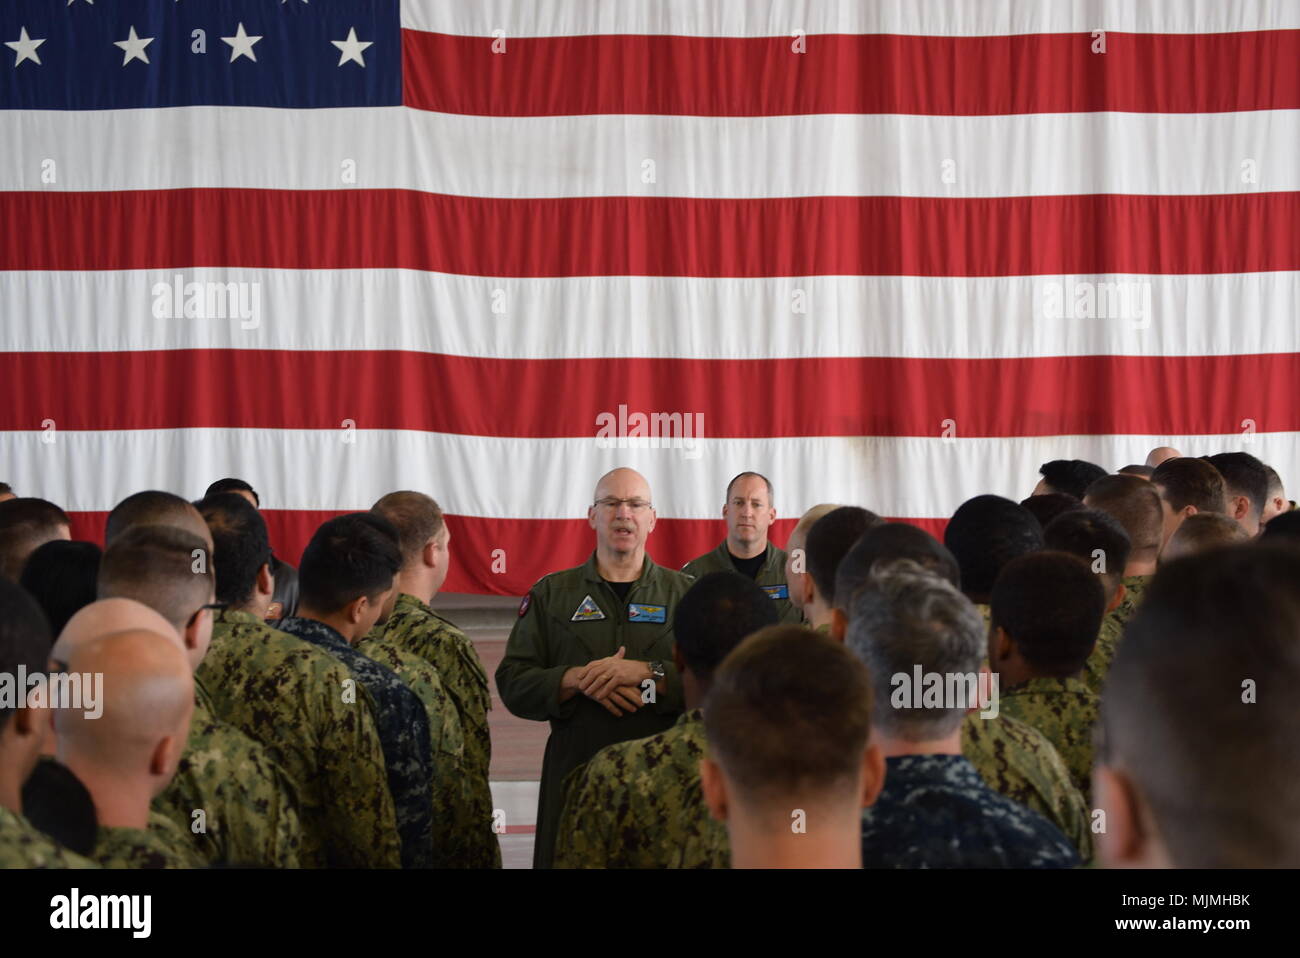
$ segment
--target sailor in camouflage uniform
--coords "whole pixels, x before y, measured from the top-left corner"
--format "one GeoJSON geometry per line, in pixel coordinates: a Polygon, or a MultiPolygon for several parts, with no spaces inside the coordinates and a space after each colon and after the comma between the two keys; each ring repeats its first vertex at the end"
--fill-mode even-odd
{"type": "Polygon", "coordinates": [[[926,754],[888,756],[884,790],[863,815],[863,867],[868,868],[1071,868],[1081,863],[1077,852],[1060,830],[1038,814],[988,788],[972,764],[959,754],[926,754]]]}
{"type": "Polygon", "coordinates": [[[540,787],[533,867],[550,868],[568,774],[607,745],[656,734],[670,728],[684,707],[681,680],[672,659],[672,614],[691,581],[683,574],[657,566],[646,554],[645,543],[656,522],[647,481],[632,469],[616,469],[600,479],[587,517],[598,538],[596,549],[584,565],[541,578],[524,599],[495,678],[505,707],[519,717],[551,723],[540,787]]]}
{"type": "MultiPolygon", "coordinates": [[[[31,775],[50,736],[50,717],[48,703],[30,696],[21,709],[0,703],[0,782],[12,783],[11,788],[0,789],[0,868],[96,868],[96,863],[63,847],[38,829],[21,814],[21,785],[31,775]]],[[[30,675],[45,671],[49,667],[51,639],[48,622],[34,599],[16,583],[0,576],[0,674],[17,675],[20,667],[30,675]]]]}
{"type": "Polygon", "coordinates": [[[301,615],[281,622],[281,629],[328,652],[348,668],[356,685],[363,687],[375,707],[374,713],[385,757],[389,788],[393,797],[403,868],[432,867],[436,859],[433,846],[433,811],[430,786],[436,773],[428,714],[422,701],[395,673],[352,647],[378,622],[392,590],[394,575],[400,567],[400,554],[394,541],[376,528],[370,515],[355,514],[337,517],[321,525],[304,552],[299,570],[301,615]]]}
{"type": "Polygon", "coordinates": [[[728,535],[715,549],[688,562],[681,571],[694,579],[711,572],[735,571],[747,576],[761,586],[776,605],[780,622],[795,624],[802,623],[802,614],[792,603],[786,576],[787,553],[769,541],[768,532],[776,517],[769,480],[757,473],[745,472],[735,477],[728,486],[723,512],[728,535]]]}
{"type": "Polygon", "coordinates": [[[450,534],[437,501],[421,493],[402,490],[382,497],[371,510],[389,521],[398,530],[403,566],[397,577],[398,598],[386,624],[371,630],[370,637],[382,637],[404,652],[414,654],[433,664],[457,712],[464,741],[460,769],[466,795],[459,826],[464,842],[461,864],[468,868],[501,868],[501,849],[493,825],[493,803],[489,782],[491,747],[488,721],[491,699],[488,676],[470,639],[452,623],[429,607],[446,578],[450,559],[450,534]]]}
{"type": "Polygon", "coordinates": [[[870,668],[875,692],[873,733],[885,755],[887,768],[883,791],[863,815],[863,867],[1069,867],[1079,863],[1079,855],[1061,830],[1034,811],[994,791],[961,753],[965,700],[923,705],[920,688],[900,696],[899,675],[911,680],[917,669],[924,675],[977,675],[985,644],[984,623],[971,602],[949,581],[911,559],[877,561],[850,601],[847,644],[870,668]],[[928,753],[917,754],[918,742],[934,742],[928,753]]]}
{"type": "Polygon", "coordinates": [[[684,687],[687,710],[668,730],[648,738],[610,745],[573,773],[558,833],[555,863],[556,867],[693,868],[728,866],[726,828],[710,816],[701,791],[699,763],[706,747],[700,706],[715,668],[746,636],[777,622],[777,610],[765,589],[733,571],[720,571],[700,577],[678,603],[673,621],[675,662],[684,687]]]}
{"type": "Polygon", "coordinates": [[[1079,677],[1095,644],[1105,606],[1104,587],[1085,561],[1067,553],[1049,551],[1022,556],[1007,564],[999,577],[991,600],[992,620],[989,635],[989,665],[1001,675],[1000,712],[1020,720],[1042,732],[1055,746],[1090,809],[1092,805],[1091,788],[1093,729],[1098,715],[1098,698],[1079,677]]]}
{"type": "Polygon", "coordinates": [[[208,497],[198,505],[212,533],[218,600],[230,604],[215,619],[209,650],[195,677],[209,691],[215,715],[265,746],[298,787],[303,835],[301,865],[307,867],[398,868],[401,859],[394,807],[372,701],[363,685],[355,696],[345,695],[353,676],[344,664],[311,643],[272,628],[263,620],[274,591],[267,562],[270,551],[265,523],[259,513],[240,496],[224,493],[208,497]]]}

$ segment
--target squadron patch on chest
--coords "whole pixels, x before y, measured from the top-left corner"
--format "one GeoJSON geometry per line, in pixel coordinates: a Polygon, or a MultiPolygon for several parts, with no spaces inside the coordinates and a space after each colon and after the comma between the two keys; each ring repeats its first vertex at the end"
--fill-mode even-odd
{"type": "Polygon", "coordinates": [[[634,603],[629,603],[628,608],[628,622],[659,623],[666,623],[666,606],[634,603]]]}
{"type": "Polygon", "coordinates": [[[770,585],[762,587],[769,597],[774,600],[788,600],[789,594],[787,585],[782,584],[780,585],[770,585]]]}
{"type": "Polygon", "coordinates": [[[571,617],[571,621],[592,621],[605,619],[606,617],[589,594],[588,594],[580,604],[571,617]]]}

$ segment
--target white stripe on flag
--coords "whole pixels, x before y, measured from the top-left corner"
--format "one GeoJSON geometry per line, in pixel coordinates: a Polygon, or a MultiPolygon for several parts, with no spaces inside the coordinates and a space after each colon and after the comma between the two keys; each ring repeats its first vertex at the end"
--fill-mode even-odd
{"type": "Polygon", "coordinates": [[[449,514],[502,518],[565,519],[585,517],[595,480],[610,468],[624,464],[641,470],[650,482],[658,513],[662,518],[718,519],[726,482],[742,469],[756,469],[773,479],[779,515],[792,516],[821,501],[861,504],[887,517],[946,518],[968,497],[990,492],[1021,500],[1033,490],[1043,461],[1080,457],[1112,470],[1143,459],[1151,448],[1169,443],[1189,455],[1245,450],[1274,465],[1285,479],[1294,476],[1300,459],[1300,432],[1215,436],[1078,436],[945,440],[935,437],[841,437],[702,440],[693,459],[688,449],[601,449],[592,438],[554,439],[489,438],[394,430],[358,430],[345,442],[346,430],[190,429],[58,432],[48,444],[39,432],[0,432],[0,459],[9,471],[5,480],[24,492],[48,498],[73,511],[105,511],[130,493],[154,487],[198,497],[215,476],[263,476],[264,507],[273,509],[364,510],[385,493],[402,488],[429,489],[449,514]]]}
{"type": "Polygon", "coordinates": [[[404,189],[468,196],[520,198],[599,196],[746,198],[826,195],[966,197],[1116,193],[1172,195],[1300,191],[1300,110],[1202,114],[1071,113],[965,117],[872,115],[822,115],[767,117],[632,116],[486,117],[434,113],[404,108],[292,110],[227,107],[184,107],[149,111],[0,111],[0,190],[81,191],[175,189],[206,187],[273,189],[404,189]],[[54,158],[56,182],[45,182],[46,168],[31,157],[54,158]],[[95,143],[94,163],[79,162],[84,143],[95,143]]]}

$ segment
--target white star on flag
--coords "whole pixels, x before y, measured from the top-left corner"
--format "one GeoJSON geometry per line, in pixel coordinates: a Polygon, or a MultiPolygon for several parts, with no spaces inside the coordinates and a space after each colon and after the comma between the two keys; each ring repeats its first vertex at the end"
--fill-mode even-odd
{"type": "Polygon", "coordinates": [[[351,27],[346,40],[335,40],[330,42],[342,52],[337,66],[342,66],[345,62],[352,61],[365,68],[362,52],[372,45],[373,41],[359,41],[356,35],[355,28],[351,27]]]}
{"type": "Polygon", "coordinates": [[[37,65],[41,65],[41,61],[36,52],[37,47],[46,42],[46,38],[36,39],[30,38],[24,25],[20,30],[20,37],[14,41],[7,41],[5,45],[16,52],[15,68],[26,60],[33,60],[37,65]]]}
{"type": "Polygon", "coordinates": [[[239,56],[246,56],[256,63],[256,56],[253,50],[253,45],[262,39],[262,36],[248,36],[241,21],[237,26],[236,36],[230,37],[222,37],[221,39],[232,47],[230,62],[234,62],[239,56]]]}
{"type": "Polygon", "coordinates": [[[116,46],[124,51],[123,67],[134,59],[138,59],[147,64],[150,62],[144,48],[155,38],[139,38],[133,25],[129,28],[129,35],[126,40],[113,42],[116,46]]]}

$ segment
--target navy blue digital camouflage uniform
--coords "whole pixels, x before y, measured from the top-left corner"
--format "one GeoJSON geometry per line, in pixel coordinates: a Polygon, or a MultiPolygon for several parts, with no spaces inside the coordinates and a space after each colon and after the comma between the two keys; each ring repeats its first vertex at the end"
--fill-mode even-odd
{"type": "Polygon", "coordinates": [[[1067,868],[1081,864],[1077,850],[1058,828],[1040,815],[990,789],[967,758],[957,755],[913,755],[887,758],[885,784],[876,802],[863,810],[863,867],[868,868],[1067,868]]]}

